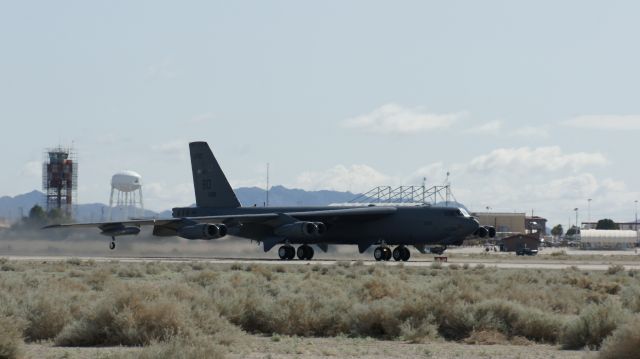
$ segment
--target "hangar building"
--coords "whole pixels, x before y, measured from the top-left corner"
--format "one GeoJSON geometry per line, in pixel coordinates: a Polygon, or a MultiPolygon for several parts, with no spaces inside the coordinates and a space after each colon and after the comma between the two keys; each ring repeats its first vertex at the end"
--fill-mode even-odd
{"type": "Polygon", "coordinates": [[[638,240],[638,232],[630,230],[606,230],[584,229],[580,231],[581,242],[581,248],[586,249],[627,249],[636,247],[638,240]]]}

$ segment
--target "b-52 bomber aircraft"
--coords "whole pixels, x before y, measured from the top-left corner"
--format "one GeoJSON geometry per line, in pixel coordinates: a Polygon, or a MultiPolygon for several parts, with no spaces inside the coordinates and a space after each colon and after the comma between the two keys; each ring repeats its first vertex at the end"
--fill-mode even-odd
{"type": "Polygon", "coordinates": [[[407,261],[411,255],[407,246],[413,246],[425,254],[428,246],[432,253],[442,253],[448,245],[460,245],[467,236],[495,237],[495,228],[482,226],[462,208],[443,207],[427,205],[403,206],[313,207],[242,207],[207,143],[202,141],[189,143],[196,202],[196,207],[177,207],[172,209],[172,219],[136,219],[112,222],[59,224],[51,225],[44,228],[77,227],[98,227],[102,234],[111,237],[110,249],[115,249],[117,236],[138,235],[141,226],[153,226],[153,236],[177,236],[191,240],[215,240],[229,235],[254,240],[262,244],[265,253],[279,244],[278,253],[281,260],[290,260],[297,256],[300,260],[311,260],[314,254],[313,244],[326,253],[329,245],[357,244],[360,254],[372,246],[376,246],[373,254],[376,261],[407,261]]]}

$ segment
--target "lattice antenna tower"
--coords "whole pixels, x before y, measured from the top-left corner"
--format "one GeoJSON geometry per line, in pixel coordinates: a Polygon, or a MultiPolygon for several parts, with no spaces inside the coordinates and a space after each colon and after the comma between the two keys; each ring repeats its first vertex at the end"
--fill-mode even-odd
{"type": "Polygon", "coordinates": [[[77,200],[78,164],[76,154],[72,146],[67,148],[60,147],[45,149],[43,155],[42,186],[45,196],[45,204],[47,212],[57,208],[67,216],[71,217],[73,210],[73,205],[77,200]]]}

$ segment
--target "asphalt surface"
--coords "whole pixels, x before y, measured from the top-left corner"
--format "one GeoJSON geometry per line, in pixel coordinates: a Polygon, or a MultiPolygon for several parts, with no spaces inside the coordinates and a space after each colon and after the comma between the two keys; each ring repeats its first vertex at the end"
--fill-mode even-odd
{"type": "MultiPolygon", "coordinates": [[[[408,267],[429,267],[433,265],[435,259],[423,257],[405,262],[396,262],[392,260],[387,262],[378,262],[374,260],[332,259],[297,260],[284,261],[277,259],[220,257],[213,258],[209,257],[91,257],[65,256],[5,256],[8,260],[41,262],[64,261],[72,258],[89,259],[99,262],[117,261],[124,263],[164,262],[177,263],[199,262],[217,264],[235,264],[292,265],[334,265],[340,263],[361,263],[365,265],[402,265],[408,267]]],[[[512,258],[506,259],[497,256],[480,259],[453,258],[446,262],[439,262],[443,266],[468,264],[470,266],[482,265],[488,268],[509,269],[539,269],[560,270],[575,267],[581,270],[606,270],[613,264],[622,264],[627,269],[640,270],[640,262],[609,262],[605,256],[601,261],[593,262],[575,261],[571,260],[563,261],[555,261],[548,259],[538,259],[534,257],[512,258]]]]}

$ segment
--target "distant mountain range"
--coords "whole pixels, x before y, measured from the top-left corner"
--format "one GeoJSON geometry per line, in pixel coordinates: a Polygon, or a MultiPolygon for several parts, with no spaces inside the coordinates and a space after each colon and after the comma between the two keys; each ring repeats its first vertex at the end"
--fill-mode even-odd
{"type": "MultiPolygon", "coordinates": [[[[346,203],[358,196],[358,194],[328,190],[310,191],[299,189],[292,189],[281,186],[273,186],[269,192],[269,206],[324,206],[336,203],[346,203]]],[[[44,196],[42,192],[35,190],[30,192],[12,197],[8,196],[0,197],[0,219],[5,219],[11,222],[28,215],[30,209],[37,204],[43,206],[44,196]]],[[[100,203],[76,204],[74,216],[76,221],[83,222],[102,221],[108,218],[109,209],[108,205],[100,203]]],[[[266,194],[264,189],[253,187],[242,187],[234,190],[242,206],[264,206],[266,202],[266,194]]],[[[166,218],[171,217],[171,209],[160,212],[145,210],[144,217],[166,218]]],[[[127,215],[120,209],[113,209],[112,219],[124,219],[127,215]]],[[[464,207],[463,205],[455,202],[449,202],[448,206],[464,207]]],[[[129,217],[134,215],[129,211],[129,217]]],[[[444,202],[437,205],[445,205],[444,202]]]]}
{"type": "MultiPolygon", "coordinates": [[[[318,206],[348,202],[358,195],[352,193],[326,190],[314,191],[307,191],[299,189],[291,189],[281,186],[273,186],[269,192],[269,206],[299,206],[303,205],[318,206]]],[[[0,197],[0,217],[13,221],[28,215],[30,209],[37,204],[44,207],[44,193],[35,190],[30,192],[12,197],[8,196],[0,197]]],[[[99,221],[107,217],[109,212],[108,205],[100,203],[76,204],[75,217],[76,221],[99,221]]],[[[234,190],[242,206],[265,206],[266,198],[265,190],[255,187],[242,187],[234,190]]],[[[145,210],[144,217],[155,217],[160,218],[171,217],[171,209],[160,212],[145,210]]],[[[113,218],[120,218],[125,214],[121,211],[114,209],[113,218]]]]}

